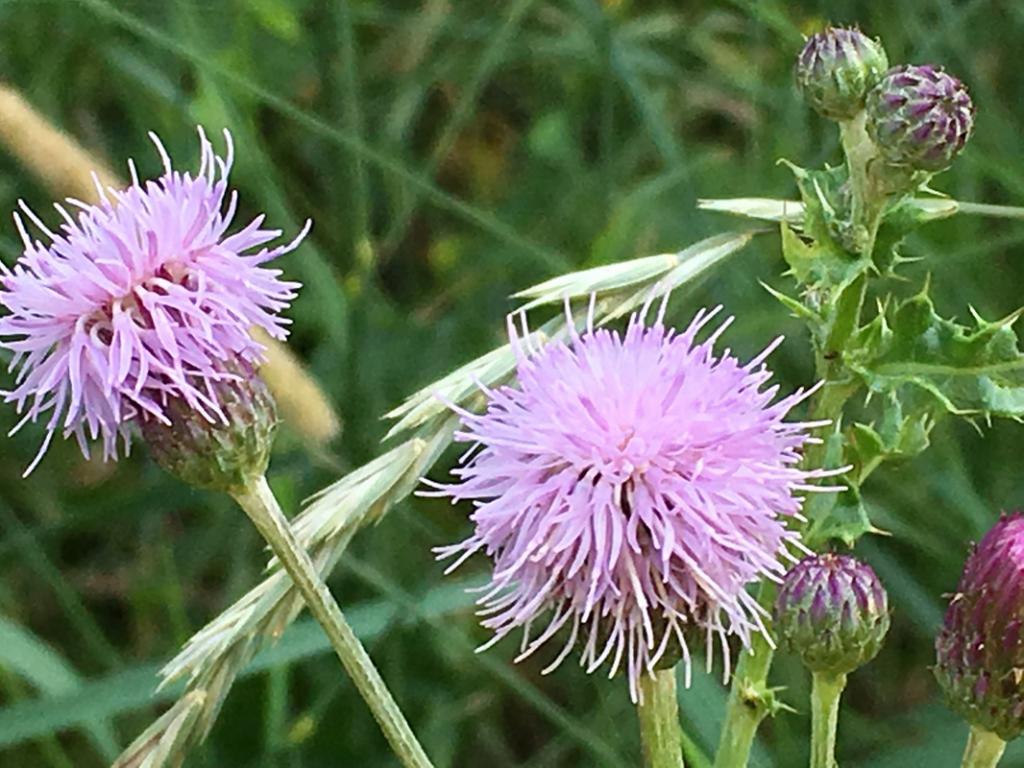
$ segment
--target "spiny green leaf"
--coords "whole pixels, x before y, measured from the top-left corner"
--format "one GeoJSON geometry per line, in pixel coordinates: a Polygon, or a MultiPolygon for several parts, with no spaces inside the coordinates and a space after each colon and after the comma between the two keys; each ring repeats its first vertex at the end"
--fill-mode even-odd
{"type": "Polygon", "coordinates": [[[1019,349],[1017,335],[1012,327],[1019,313],[995,322],[987,322],[975,314],[973,328],[938,316],[927,293],[927,286],[921,293],[898,305],[888,318],[884,311],[858,333],[857,342],[847,356],[847,363],[863,380],[871,392],[893,396],[905,402],[908,397],[928,395],[935,413],[947,412],[970,416],[1024,418],[1024,358],[1019,349]]]}
{"type": "Polygon", "coordinates": [[[761,282],[762,287],[772,296],[777,300],[795,316],[800,319],[804,320],[812,328],[820,326],[824,322],[816,312],[806,305],[797,299],[775,289],[763,282],[761,282]]]}
{"type": "Polygon", "coordinates": [[[936,421],[928,408],[911,408],[906,412],[900,400],[890,392],[883,401],[881,417],[876,423],[855,423],[847,432],[847,458],[854,466],[853,474],[859,486],[882,461],[908,459],[922,452],[929,446],[931,431],[936,421]]]}

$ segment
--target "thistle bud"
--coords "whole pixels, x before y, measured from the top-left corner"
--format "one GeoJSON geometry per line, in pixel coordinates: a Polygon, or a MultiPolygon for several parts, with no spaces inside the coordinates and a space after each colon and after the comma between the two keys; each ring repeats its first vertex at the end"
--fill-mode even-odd
{"type": "Polygon", "coordinates": [[[946,169],[964,147],[970,137],[974,122],[974,106],[966,88],[958,79],[935,67],[907,65],[891,69],[868,94],[866,127],[882,156],[891,164],[908,166],[915,170],[936,172],[946,169]]]}
{"type": "Polygon", "coordinates": [[[877,83],[888,68],[887,56],[880,42],[867,37],[856,28],[829,28],[808,39],[797,60],[796,83],[811,106],[822,115],[834,120],[850,120],[864,108],[866,95],[877,83]]]}
{"type": "Polygon", "coordinates": [[[210,384],[220,413],[202,414],[195,406],[180,398],[171,399],[163,410],[170,424],[151,418],[142,421],[141,431],[154,459],[166,470],[192,486],[211,490],[228,491],[242,487],[266,472],[277,423],[275,403],[263,380],[255,372],[247,371],[231,378],[219,380],[210,384]]]}
{"type": "Polygon", "coordinates": [[[886,591],[872,568],[850,556],[828,553],[804,558],[786,574],[775,604],[774,617],[776,636],[783,647],[799,655],[806,667],[812,671],[844,676],[871,660],[880,650],[890,622],[886,591]]]}
{"type": "Polygon", "coordinates": [[[937,663],[935,673],[949,706],[972,725],[993,732],[1007,742],[1024,732],[1024,615],[1024,515],[1018,512],[1001,518],[975,548],[968,558],[956,593],[952,598],[936,641],[937,663]]]}

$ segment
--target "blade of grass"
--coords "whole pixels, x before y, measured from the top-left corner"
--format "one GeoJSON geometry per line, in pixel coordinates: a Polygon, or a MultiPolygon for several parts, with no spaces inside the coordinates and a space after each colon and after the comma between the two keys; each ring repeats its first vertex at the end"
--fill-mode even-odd
{"type": "MultiPolygon", "coordinates": [[[[25,628],[6,618],[0,616],[0,666],[18,674],[48,697],[74,696],[83,690],[84,685],[80,677],[70,664],[54,650],[25,628]]],[[[84,728],[95,747],[106,760],[113,760],[120,750],[117,738],[105,715],[96,715],[80,719],[77,724],[84,728]]],[[[34,735],[44,737],[52,733],[43,731],[34,735]]]]}
{"type": "Polygon", "coordinates": [[[101,664],[108,668],[117,668],[121,663],[121,656],[105,635],[102,629],[84,605],[78,593],[69,583],[30,530],[19,520],[8,506],[0,500],[0,517],[9,536],[3,543],[10,542],[13,548],[20,553],[21,562],[52,589],[69,625],[73,628],[80,641],[101,664]]]}
{"type": "Polygon", "coordinates": [[[512,227],[491,214],[474,205],[447,193],[419,174],[408,169],[403,163],[371,147],[345,131],[340,130],[246,78],[150,25],[138,17],[115,7],[104,0],[77,0],[96,14],[178,56],[203,67],[237,88],[254,96],[271,109],[316,133],[361,156],[371,163],[422,191],[425,197],[439,207],[456,215],[534,259],[541,266],[552,271],[563,271],[570,265],[566,257],[523,236],[512,227]]]}
{"type": "Polygon", "coordinates": [[[416,599],[384,574],[370,564],[350,555],[343,559],[341,564],[343,568],[380,592],[398,610],[420,616],[431,625],[433,631],[449,639],[453,646],[462,650],[471,658],[478,662],[501,683],[549,720],[565,734],[575,739],[580,747],[592,754],[602,765],[615,766],[629,765],[606,740],[551,700],[548,696],[510,669],[506,664],[490,654],[476,654],[474,644],[459,630],[449,623],[424,615],[416,599]]]}
{"type": "MultiPolygon", "coordinates": [[[[130,712],[177,698],[183,687],[179,682],[154,692],[161,663],[147,663],[128,667],[98,679],[84,681],[76,687],[57,694],[14,704],[0,709],[0,748],[130,712]]],[[[419,610],[414,616],[401,611],[389,600],[375,600],[355,605],[348,612],[352,624],[361,640],[370,641],[393,624],[411,625],[419,621],[427,621],[467,609],[472,605],[473,597],[465,592],[466,584],[450,583],[429,590],[418,602],[419,610]]],[[[296,663],[306,658],[331,652],[330,646],[318,625],[312,620],[301,620],[292,625],[276,645],[258,654],[241,676],[249,677],[272,668],[296,663]]]]}
{"type": "MultiPolygon", "coordinates": [[[[432,149],[428,160],[420,172],[426,178],[433,178],[441,164],[449,155],[460,133],[471,116],[481,93],[502,60],[502,56],[512,41],[522,21],[538,0],[517,0],[505,11],[502,25],[489,36],[489,41],[479,57],[477,65],[459,96],[451,115],[441,132],[432,149]]],[[[384,239],[384,249],[393,249],[404,237],[420,203],[420,195],[415,195],[406,201],[395,217],[384,239]]]]}

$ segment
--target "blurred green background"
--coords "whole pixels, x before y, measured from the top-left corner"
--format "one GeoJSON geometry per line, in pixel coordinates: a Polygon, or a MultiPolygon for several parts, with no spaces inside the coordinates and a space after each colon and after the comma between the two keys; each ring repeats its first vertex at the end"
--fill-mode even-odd
{"type": "MultiPolygon", "coordinates": [[[[197,160],[196,124],[234,131],[243,216],[263,210],[288,233],[314,218],[313,236],[281,266],[307,285],[294,307],[293,347],[321,380],[346,424],[329,457],[310,451],[287,429],[279,439],[270,477],[286,508],[378,453],[386,425],[378,417],[410,392],[501,342],[510,293],[561,272],[682,247],[743,222],[694,210],[698,196],[793,196],[792,178],[778,157],[812,166],[839,159],[835,131],[803,107],[791,86],[791,64],[805,34],[828,22],[854,22],[882,37],[893,62],[941,63],[968,82],[979,110],[976,135],[963,157],[935,185],[959,198],[1017,205],[1024,199],[1024,83],[1019,70],[1024,4],[907,0],[864,2],[532,0],[366,0],[351,3],[275,0],[0,1],[0,77],[119,172],[133,156],[144,175],[160,171],[145,132],[155,129],[183,168],[197,160]]],[[[73,444],[57,444],[30,479],[20,479],[43,434],[31,427],[0,445],[0,766],[103,766],[162,710],[150,702],[156,666],[258,579],[266,559],[256,535],[226,497],[192,492],[160,472],[140,451],[115,467],[83,462],[73,444]]],[[[542,658],[514,666],[512,640],[478,657],[471,649],[487,637],[429,550],[467,535],[466,510],[414,499],[359,536],[330,581],[438,766],[637,766],[640,746],[623,680],[588,677],[571,662],[541,678],[542,658]]],[[[876,661],[851,677],[840,727],[839,761],[846,767],[956,766],[967,729],[943,708],[930,672],[932,638],[970,541],[1024,498],[1020,424],[995,424],[981,432],[946,421],[925,457],[877,473],[866,490],[875,524],[893,534],[862,541],[859,550],[888,584],[895,613],[888,644],[876,661]]],[[[209,741],[189,766],[394,766],[370,714],[312,626],[301,623],[236,686],[209,741]]],[[[965,318],[971,305],[988,318],[1008,314],[1022,303],[1024,225],[962,217],[928,227],[909,241],[908,291],[932,274],[940,312],[965,318]]],[[[722,301],[738,318],[727,343],[748,356],[782,331],[791,341],[772,359],[787,390],[809,382],[811,361],[801,328],[757,283],[789,288],[771,232],[671,302],[675,320],[686,320],[699,305],[722,301]]],[[[780,658],[772,678],[795,709],[764,727],[754,764],[786,768],[807,763],[807,676],[792,659],[780,658]]],[[[717,678],[699,675],[681,700],[696,767],[715,744],[725,693],[717,678]]],[[[0,156],[0,210],[11,211],[20,196],[54,221],[49,194],[7,154],[0,156]]],[[[0,229],[0,257],[10,264],[19,253],[10,221],[0,229]]],[[[1002,765],[1024,765],[1024,751],[1012,747],[1002,765]]],[[[462,575],[480,579],[485,564],[477,560],[462,575]]],[[[9,429],[15,414],[4,406],[0,426],[9,429]]]]}

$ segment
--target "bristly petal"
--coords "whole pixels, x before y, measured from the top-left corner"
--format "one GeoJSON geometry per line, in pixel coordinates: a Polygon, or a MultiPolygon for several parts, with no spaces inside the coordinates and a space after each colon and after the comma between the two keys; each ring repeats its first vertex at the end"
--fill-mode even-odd
{"type": "Polygon", "coordinates": [[[62,221],[58,232],[52,231],[22,202],[21,213],[41,232],[49,244],[32,239],[18,214],[14,217],[25,250],[14,267],[0,269],[0,346],[15,352],[16,387],[2,396],[34,422],[51,409],[42,454],[56,430],[75,436],[87,453],[86,437],[102,439],[105,458],[129,449],[129,422],[152,418],[165,423],[168,402],[181,398],[205,418],[224,420],[212,384],[224,380],[223,370],[237,366],[252,368],[262,361],[263,347],[250,337],[250,328],[259,327],[278,340],[286,337],[288,321],[279,315],[295,297],[298,284],[280,279],[280,272],[261,265],[297,247],[310,225],[288,244],[270,246],[281,232],[262,228],[262,215],[234,234],[227,233],[236,209],[236,194],[227,187],[233,149],[227,132],[227,158],[219,157],[200,128],[201,167],[195,176],[174,170],[169,154],[156,136],[151,134],[164,169],[156,180],[141,180],[130,163],[132,184],[124,190],[98,189],[100,202],[92,205],[70,200],[75,216],[58,206],[62,221]]]}
{"type": "Polygon", "coordinates": [[[765,628],[758,607],[745,590],[762,578],[778,578],[786,571],[779,559],[798,538],[785,521],[800,514],[801,494],[811,480],[835,473],[799,467],[802,447],[810,440],[807,424],[782,421],[804,393],[776,401],[761,354],[745,365],[727,352],[716,357],[713,347],[729,319],[702,341],[697,337],[717,312],[701,311],[681,334],[663,325],[661,309],[651,325],[642,312],[632,317],[624,333],[590,325],[585,331],[531,350],[518,342],[516,324],[509,322],[513,348],[518,349],[517,384],[486,391],[487,409],[482,415],[464,413],[457,439],[477,444],[455,473],[456,482],[436,486],[432,494],[473,502],[474,533],[462,543],[438,551],[458,562],[481,550],[493,560],[492,578],[480,602],[482,621],[499,638],[548,617],[549,626],[523,645],[523,659],[567,626],[571,638],[558,652],[557,664],[580,639],[582,664],[590,672],[608,663],[612,671],[624,667],[635,699],[640,677],[671,657],[690,667],[690,642],[719,642],[725,654],[729,635],[746,645],[765,628]]]}

